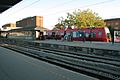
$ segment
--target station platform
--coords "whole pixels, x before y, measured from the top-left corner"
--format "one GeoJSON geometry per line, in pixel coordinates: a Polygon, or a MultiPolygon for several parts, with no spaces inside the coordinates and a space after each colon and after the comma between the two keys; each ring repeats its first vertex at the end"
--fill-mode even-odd
{"type": "Polygon", "coordinates": [[[85,53],[95,54],[106,55],[112,55],[110,54],[120,56],[120,43],[103,42],[85,41],[86,42],[80,41],[70,41],[54,40],[24,40],[12,39],[8,39],[4,40],[6,39],[1,39],[0,43],[1,42],[4,42],[8,44],[18,45],[23,46],[30,46],[42,48],[42,47],[45,48],[55,49],[59,50],[68,51],[78,52],[85,53]]]}
{"type": "Polygon", "coordinates": [[[72,52],[76,52],[83,53],[100,55],[104,56],[102,55],[107,56],[112,56],[110,55],[120,57],[120,43],[114,43],[98,42],[94,42],[84,41],[86,42],[80,41],[70,41],[54,40],[42,40],[40,41],[36,40],[34,41],[27,41],[27,43],[23,43],[29,45],[36,47],[43,48],[41,47],[46,48],[58,50],[60,50],[72,52]]]}
{"type": "Polygon", "coordinates": [[[43,61],[41,61],[37,59],[27,56],[11,50],[1,47],[0,46],[0,50],[2,53],[0,55],[0,80],[99,80],[99,79],[85,75],[80,73],[74,72],[70,70],[63,68],[60,67],[43,61]]]}
{"type": "Polygon", "coordinates": [[[55,40],[44,40],[40,41],[36,40],[37,41],[33,41],[31,42],[40,43],[52,44],[61,45],[69,46],[78,47],[84,47],[89,48],[100,49],[111,50],[115,50],[120,51],[120,43],[114,43],[100,42],[96,42],[84,41],[86,42],[80,41],[69,41],[55,40]]]}

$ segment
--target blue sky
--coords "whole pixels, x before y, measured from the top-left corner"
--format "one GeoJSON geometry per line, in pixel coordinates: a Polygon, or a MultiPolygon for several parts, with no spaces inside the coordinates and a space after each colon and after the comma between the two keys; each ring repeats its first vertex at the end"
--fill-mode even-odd
{"type": "Polygon", "coordinates": [[[54,25],[58,22],[58,18],[62,16],[65,18],[66,17],[66,13],[69,12],[71,13],[72,12],[78,9],[85,10],[89,8],[89,9],[94,10],[92,11],[98,13],[98,15],[104,19],[115,18],[120,18],[120,8],[119,10],[120,6],[120,0],[24,0],[22,1],[11,8],[7,10],[1,14],[0,15],[0,27],[5,24],[8,23],[15,23],[17,21],[27,17],[34,16],[43,16],[44,18],[44,27],[49,28],[47,29],[52,29],[54,25]]]}

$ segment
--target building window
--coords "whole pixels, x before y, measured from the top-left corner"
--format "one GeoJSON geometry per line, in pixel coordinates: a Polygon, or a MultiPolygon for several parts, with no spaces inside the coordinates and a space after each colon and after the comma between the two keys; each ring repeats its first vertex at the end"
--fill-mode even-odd
{"type": "Polygon", "coordinates": [[[110,26],[112,24],[109,23],[106,25],[110,26]]]}
{"type": "Polygon", "coordinates": [[[115,24],[117,27],[118,23],[118,22],[116,22],[115,24]]]}

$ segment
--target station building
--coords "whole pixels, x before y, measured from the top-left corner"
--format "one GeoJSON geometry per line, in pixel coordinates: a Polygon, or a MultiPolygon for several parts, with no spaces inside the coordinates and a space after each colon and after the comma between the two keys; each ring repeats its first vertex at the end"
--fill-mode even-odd
{"type": "Polygon", "coordinates": [[[106,24],[106,26],[110,26],[114,29],[120,29],[120,18],[113,18],[111,19],[106,19],[104,20],[106,24]]]}
{"type": "Polygon", "coordinates": [[[9,38],[14,38],[18,39],[16,38],[21,39],[41,39],[41,36],[42,38],[44,34],[45,36],[45,32],[47,29],[43,27],[43,16],[35,16],[31,17],[28,17],[18,21],[16,21],[16,24],[7,24],[3,25],[3,29],[9,29],[1,33],[2,36],[9,38]]]}
{"type": "Polygon", "coordinates": [[[4,37],[2,36],[6,37],[6,36],[10,30],[15,29],[16,29],[16,24],[14,23],[6,23],[8,24],[4,24],[1,29],[0,34],[0,38],[1,36],[4,37]]]}
{"type": "Polygon", "coordinates": [[[120,18],[111,18],[113,19],[108,19],[104,20],[106,24],[106,26],[108,26],[109,28],[109,26],[113,28],[114,32],[113,31],[113,36],[114,42],[120,42],[120,18]]]}
{"type": "Polygon", "coordinates": [[[2,28],[3,31],[7,31],[13,29],[17,28],[16,27],[16,24],[14,23],[10,23],[3,25],[2,28]]]}
{"type": "Polygon", "coordinates": [[[39,27],[43,27],[43,16],[35,16],[31,17],[28,17],[23,19],[16,22],[16,27],[36,27],[34,28],[39,27]]]}
{"type": "Polygon", "coordinates": [[[27,30],[28,29],[32,31],[35,31],[35,34],[34,32],[36,39],[40,39],[42,35],[46,34],[44,33],[46,29],[46,28],[43,27],[43,16],[34,16],[32,17],[28,17],[23,19],[16,22],[16,27],[21,27],[24,29],[22,30],[27,30]]]}

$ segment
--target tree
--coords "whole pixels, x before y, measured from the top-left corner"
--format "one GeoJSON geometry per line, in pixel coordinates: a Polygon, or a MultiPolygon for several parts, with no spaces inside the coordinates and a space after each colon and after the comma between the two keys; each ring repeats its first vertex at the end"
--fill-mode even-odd
{"type": "Polygon", "coordinates": [[[77,28],[90,28],[94,26],[95,27],[105,27],[105,23],[103,19],[102,18],[98,16],[98,14],[89,9],[88,9],[86,10],[80,11],[82,10],[75,11],[72,13],[67,13],[67,18],[63,20],[65,21],[61,21],[63,22],[62,25],[67,26],[68,26],[69,29],[71,26],[77,26],[77,28]]]}
{"type": "Polygon", "coordinates": [[[82,11],[80,10],[73,12],[73,14],[76,20],[76,24],[78,25],[78,28],[85,28],[83,27],[88,28],[95,26],[93,27],[104,27],[105,25],[105,24],[104,20],[100,17],[99,18],[98,14],[89,9],[85,10],[82,11]]]}
{"type": "Polygon", "coordinates": [[[59,19],[58,17],[58,22],[53,29],[54,30],[64,29],[64,25],[65,27],[64,23],[64,19],[65,18],[61,17],[59,19]]]}
{"type": "Polygon", "coordinates": [[[65,28],[64,27],[64,25],[59,23],[57,24],[56,24],[54,28],[53,29],[53,30],[57,30],[65,28]]]}

